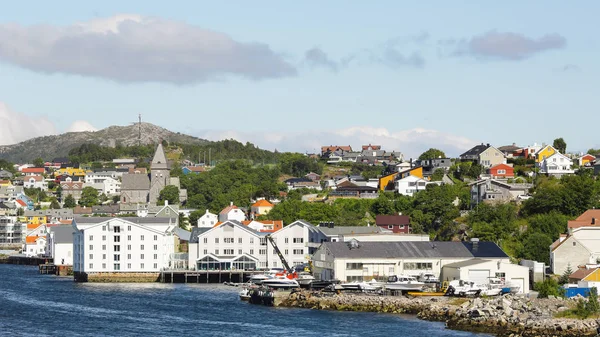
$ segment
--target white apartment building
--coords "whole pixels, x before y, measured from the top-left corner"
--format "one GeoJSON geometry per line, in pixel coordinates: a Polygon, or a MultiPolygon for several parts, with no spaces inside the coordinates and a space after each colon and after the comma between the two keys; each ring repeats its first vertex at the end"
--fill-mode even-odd
{"type": "Polygon", "coordinates": [[[395,182],[395,187],[399,194],[410,196],[412,196],[420,191],[425,190],[427,185],[431,184],[442,183],[440,182],[431,182],[419,177],[413,176],[407,176],[406,178],[400,179],[395,182]]]}
{"type": "Polygon", "coordinates": [[[26,232],[26,224],[23,224],[18,221],[16,216],[0,216],[0,244],[21,244],[25,238],[26,232]]]}
{"type": "Polygon", "coordinates": [[[92,217],[88,218],[78,218],[73,221],[74,234],[73,241],[73,272],[80,273],[125,272],[158,272],[169,267],[170,260],[175,248],[172,230],[178,225],[169,218],[97,218],[92,217]]]}
{"type": "Polygon", "coordinates": [[[193,233],[189,245],[189,257],[188,266],[197,270],[226,269],[238,269],[279,268],[283,266],[273,247],[268,241],[266,235],[271,235],[290,266],[305,263],[327,237],[316,227],[307,222],[299,220],[274,233],[261,233],[237,221],[227,221],[211,229],[201,228],[201,233],[195,238],[193,233]]]}
{"type": "Polygon", "coordinates": [[[108,196],[111,195],[120,195],[121,189],[121,181],[111,178],[107,178],[105,179],[97,179],[90,183],[86,182],[83,187],[88,187],[88,186],[92,187],[97,190],[99,194],[104,194],[108,196]]]}

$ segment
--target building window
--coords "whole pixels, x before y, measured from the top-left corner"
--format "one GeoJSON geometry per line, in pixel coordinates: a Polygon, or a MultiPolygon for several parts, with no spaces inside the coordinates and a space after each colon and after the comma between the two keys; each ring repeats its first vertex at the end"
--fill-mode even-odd
{"type": "Polygon", "coordinates": [[[405,227],[405,225],[400,225],[399,227],[400,229],[404,229],[405,227]]]}
{"type": "Polygon", "coordinates": [[[303,243],[303,238],[294,238],[293,241],[293,243],[303,243]]]}
{"type": "Polygon", "coordinates": [[[89,250],[93,250],[93,245],[89,245],[89,250]]]}
{"type": "Polygon", "coordinates": [[[254,242],[254,238],[251,237],[249,241],[250,241],[250,244],[253,244],[254,242]]]}
{"type": "Polygon", "coordinates": [[[286,244],[289,242],[289,238],[287,237],[286,236],[284,240],[286,244]]]}
{"type": "Polygon", "coordinates": [[[103,235],[102,237],[102,241],[106,241],[106,235],[103,235]]]}
{"type": "Polygon", "coordinates": [[[128,225],[127,227],[127,231],[131,231],[131,225],[128,225]]]}
{"type": "Polygon", "coordinates": [[[250,255],[253,255],[254,254],[254,250],[252,249],[250,249],[249,252],[250,255]]]}
{"type": "Polygon", "coordinates": [[[218,255],[219,253],[219,249],[215,249],[215,255],[218,255]]]}
{"type": "Polygon", "coordinates": [[[120,261],[120,255],[118,254],[114,254],[114,261],[120,261]]]}
{"type": "Polygon", "coordinates": [[[131,245],[127,245],[127,250],[131,250],[131,245]]]}
{"type": "Polygon", "coordinates": [[[239,249],[238,251],[238,255],[242,255],[243,254],[242,249],[239,249]]]}
{"type": "Polygon", "coordinates": [[[114,242],[120,242],[120,236],[114,236],[114,242]]]}
{"type": "Polygon", "coordinates": [[[154,256],[154,260],[157,260],[158,258],[158,254],[154,254],[153,258],[154,256]]]}
{"type": "Polygon", "coordinates": [[[260,249],[259,252],[260,255],[266,255],[266,249],[260,249]]]}
{"type": "Polygon", "coordinates": [[[106,245],[102,245],[102,250],[106,250],[106,245]]]}
{"type": "Polygon", "coordinates": [[[157,241],[158,240],[158,236],[156,235],[154,235],[154,241],[157,241]]]}
{"type": "Polygon", "coordinates": [[[145,257],[144,253],[143,255],[142,253],[140,256],[140,259],[144,259],[145,257]]]}
{"type": "Polygon", "coordinates": [[[363,268],[363,264],[361,263],[346,263],[346,270],[362,270],[363,268]]]}
{"type": "Polygon", "coordinates": [[[131,263],[127,263],[127,269],[129,269],[130,271],[131,267],[131,263]]]}
{"type": "Polygon", "coordinates": [[[293,252],[294,255],[302,255],[303,253],[303,249],[294,249],[293,252]]]}
{"type": "Polygon", "coordinates": [[[204,249],[204,255],[208,254],[207,251],[207,249],[204,249]]]}
{"type": "Polygon", "coordinates": [[[89,254],[89,259],[93,259],[93,254],[89,254]]]}
{"type": "Polygon", "coordinates": [[[106,269],[106,263],[102,263],[102,269],[106,269]]]}
{"type": "Polygon", "coordinates": [[[120,226],[115,226],[114,229],[115,234],[116,233],[120,233],[120,226]]]}
{"type": "Polygon", "coordinates": [[[154,269],[157,269],[158,268],[157,263],[154,263],[153,267],[154,265],[154,269]]]}
{"type": "Polygon", "coordinates": [[[388,229],[393,229],[394,226],[392,225],[388,225],[388,229]]]}
{"type": "Polygon", "coordinates": [[[206,237],[205,237],[203,241],[206,245],[207,244],[207,240],[208,241],[206,237]]]}
{"type": "Polygon", "coordinates": [[[105,260],[106,258],[106,254],[102,254],[102,259],[105,260]]]}
{"type": "Polygon", "coordinates": [[[232,255],[234,254],[234,250],[232,249],[224,249],[224,255],[232,255]]]}
{"type": "Polygon", "coordinates": [[[112,249],[116,252],[119,252],[120,250],[120,245],[114,245],[114,249],[112,249]]]}
{"type": "Polygon", "coordinates": [[[140,250],[144,250],[144,245],[141,245],[140,248],[140,250]]]}
{"type": "Polygon", "coordinates": [[[89,241],[93,241],[93,235],[89,235],[89,241]]]}
{"type": "Polygon", "coordinates": [[[130,260],[131,258],[131,254],[127,254],[127,259],[130,260]]]}
{"type": "Polygon", "coordinates": [[[431,270],[433,264],[430,262],[406,262],[408,263],[404,263],[404,269],[407,270],[431,270]]]}
{"type": "Polygon", "coordinates": [[[141,241],[144,241],[144,235],[141,235],[141,239],[140,237],[141,241]]]}
{"type": "Polygon", "coordinates": [[[104,226],[106,225],[102,226],[102,231],[106,231],[106,226],[104,226]]]}
{"type": "Polygon", "coordinates": [[[140,269],[144,269],[144,263],[141,263],[140,265],[140,269]]]}
{"type": "Polygon", "coordinates": [[[215,238],[215,243],[218,244],[219,242],[219,238],[215,238]]]}
{"type": "Polygon", "coordinates": [[[573,242],[573,246],[576,246],[576,242],[573,242]]]}
{"type": "Polygon", "coordinates": [[[229,244],[233,244],[234,242],[234,238],[224,238],[224,243],[229,244]]]}
{"type": "Polygon", "coordinates": [[[158,250],[158,246],[156,245],[153,246],[153,247],[155,251],[158,250]]]}
{"type": "Polygon", "coordinates": [[[127,238],[128,241],[131,241],[131,235],[128,235],[127,238]]]}
{"type": "Polygon", "coordinates": [[[243,243],[243,239],[241,238],[242,237],[238,238],[238,243],[241,244],[243,243]]]}
{"type": "Polygon", "coordinates": [[[93,263],[90,263],[89,266],[90,269],[93,269],[93,263]]]}
{"type": "Polygon", "coordinates": [[[284,251],[285,253],[283,254],[288,255],[288,249],[285,249],[284,251]]]}

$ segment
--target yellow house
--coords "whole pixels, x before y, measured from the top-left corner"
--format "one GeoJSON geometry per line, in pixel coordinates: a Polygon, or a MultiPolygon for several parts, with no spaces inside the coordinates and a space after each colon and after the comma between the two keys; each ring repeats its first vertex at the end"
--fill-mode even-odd
{"type": "Polygon", "coordinates": [[[39,216],[35,215],[37,216],[29,216],[27,217],[27,221],[29,224],[38,225],[44,224],[47,223],[47,217],[45,216],[39,216]]]}
{"type": "Polygon", "coordinates": [[[386,189],[391,182],[392,186],[396,180],[405,178],[409,176],[414,176],[419,178],[424,179],[423,172],[423,168],[420,166],[412,168],[406,169],[402,171],[389,174],[380,178],[379,179],[379,189],[382,191],[386,190],[386,189]]]}
{"type": "Polygon", "coordinates": [[[386,190],[386,188],[391,182],[393,186],[393,184],[395,180],[399,173],[397,172],[395,172],[379,178],[379,189],[382,191],[386,190]]]}
{"type": "Polygon", "coordinates": [[[84,177],[86,174],[85,170],[79,168],[75,168],[69,167],[67,168],[62,168],[56,171],[55,171],[54,175],[57,176],[63,175],[65,174],[71,176],[77,176],[84,177]]]}
{"type": "Polygon", "coordinates": [[[3,187],[11,187],[13,186],[10,180],[0,180],[0,186],[3,187]]]}
{"type": "Polygon", "coordinates": [[[422,179],[424,178],[423,173],[423,168],[420,166],[412,168],[399,172],[400,176],[400,179],[405,178],[409,176],[412,176],[417,177],[422,179]]]}
{"type": "Polygon", "coordinates": [[[558,152],[554,147],[550,145],[547,145],[541,149],[535,154],[536,156],[536,163],[540,163],[544,160],[548,158],[558,152]]]}
{"type": "Polygon", "coordinates": [[[579,287],[587,288],[596,287],[596,288],[600,287],[600,269],[598,268],[594,268],[596,269],[591,269],[583,270],[583,273],[580,273],[581,269],[571,275],[575,275],[579,273],[578,272],[584,277],[579,281],[577,283],[579,287]]]}

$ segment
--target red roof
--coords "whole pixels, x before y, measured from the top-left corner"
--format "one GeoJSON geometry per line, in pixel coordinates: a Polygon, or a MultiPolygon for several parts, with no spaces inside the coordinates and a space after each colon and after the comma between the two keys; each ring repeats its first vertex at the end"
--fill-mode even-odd
{"type": "Polygon", "coordinates": [[[231,210],[236,209],[238,209],[238,207],[234,205],[231,205],[223,209],[220,213],[221,214],[228,214],[231,210]]]}
{"type": "Polygon", "coordinates": [[[274,207],[274,205],[268,201],[264,199],[260,199],[262,200],[259,200],[252,205],[252,207],[274,207]]]}
{"type": "Polygon", "coordinates": [[[591,226],[596,226],[600,225],[600,209],[590,209],[582,214],[576,219],[572,221],[568,221],[568,228],[575,228],[591,226]]]}
{"type": "Polygon", "coordinates": [[[376,218],[376,225],[380,226],[381,225],[410,225],[410,217],[405,215],[377,215],[376,218]]]}
{"type": "Polygon", "coordinates": [[[41,174],[45,172],[45,169],[43,168],[31,167],[33,168],[24,168],[20,171],[23,173],[36,173],[41,174]]]}
{"type": "Polygon", "coordinates": [[[24,207],[28,205],[22,200],[20,199],[17,199],[16,202],[20,205],[24,207]]]}

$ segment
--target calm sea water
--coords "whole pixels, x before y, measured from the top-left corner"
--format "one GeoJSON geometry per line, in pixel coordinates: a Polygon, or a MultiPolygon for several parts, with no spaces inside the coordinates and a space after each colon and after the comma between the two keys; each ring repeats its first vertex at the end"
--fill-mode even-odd
{"type": "Polygon", "coordinates": [[[71,279],[38,274],[35,267],[0,265],[0,335],[5,336],[210,336],[377,336],[486,336],[479,334],[447,330],[442,323],[425,322],[409,316],[368,313],[316,311],[304,309],[276,308],[252,305],[239,301],[236,288],[221,285],[163,284],[109,284],[75,283],[71,279]]]}

